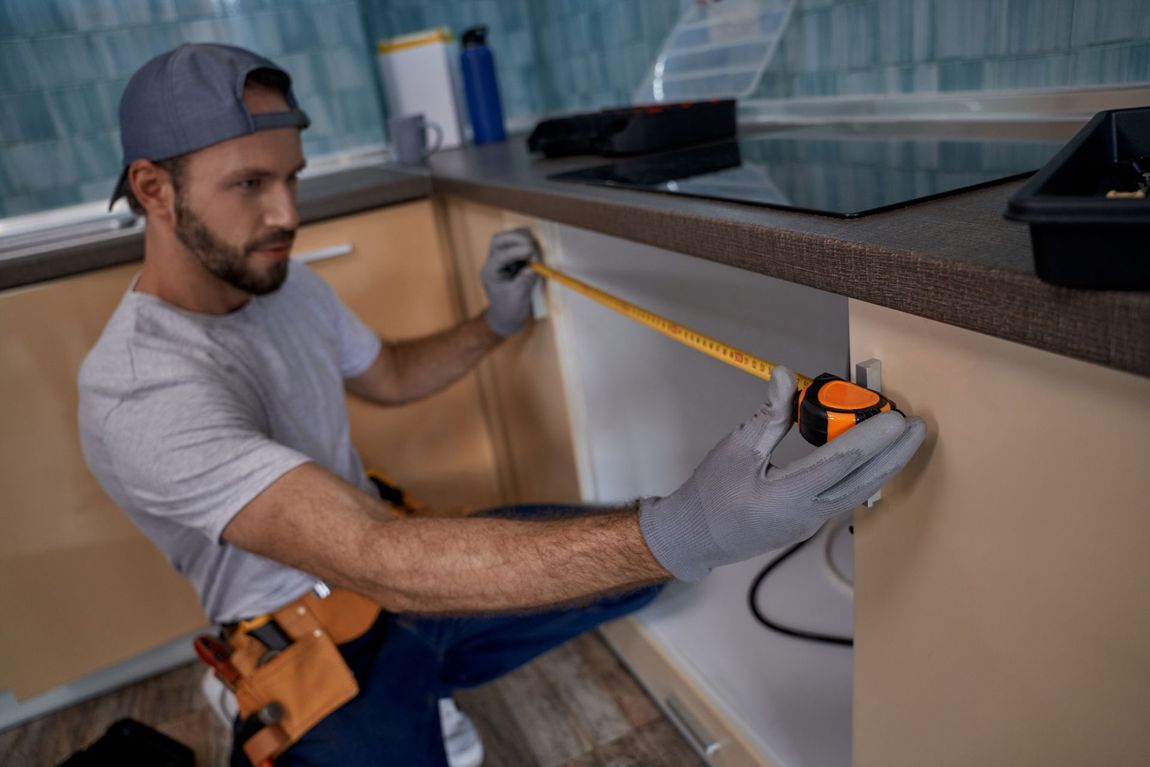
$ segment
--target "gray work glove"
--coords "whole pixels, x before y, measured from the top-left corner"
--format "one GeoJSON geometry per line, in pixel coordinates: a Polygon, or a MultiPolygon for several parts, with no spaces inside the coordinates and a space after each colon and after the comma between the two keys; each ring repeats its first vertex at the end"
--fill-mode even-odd
{"type": "Polygon", "coordinates": [[[487,259],[481,271],[481,278],[490,303],[485,318],[490,328],[498,335],[508,337],[519,331],[526,322],[531,312],[531,295],[535,284],[540,277],[523,263],[539,256],[539,251],[529,229],[519,228],[498,233],[492,238],[487,259]]]}
{"type": "Polygon", "coordinates": [[[872,417],[806,456],[783,468],[769,464],[772,452],[792,426],[792,401],[796,392],[794,374],[778,366],[769,381],[767,401],[752,418],[717,444],[682,486],[666,498],[648,498],[640,502],[640,527],[647,545],[661,565],[680,580],[697,582],[713,567],[733,563],[810,537],[829,519],[862,503],[909,462],[925,436],[923,420],[891,412],[872,417]]]}

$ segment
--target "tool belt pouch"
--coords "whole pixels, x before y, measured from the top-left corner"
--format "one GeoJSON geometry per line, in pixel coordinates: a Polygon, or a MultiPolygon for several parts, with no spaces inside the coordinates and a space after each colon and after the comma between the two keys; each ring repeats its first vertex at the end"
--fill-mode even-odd
{"type": "MultiPolygon", "coordinates": [[[[274,618],[292,641],[286,648],[270,657],[266,646],[253,636],[238,632],[229,639],[233,649],[232,662],[241,675],[235,690],[241,718],[246,719],[275,701],[283,708],[283,717],[277,724],[266,727],[244,744],[245,752],[254,765],[275,756],[300,739],[310,728],[358,694],[357,682],[338,649],[337,644],[352,639],[346,626],[335,626],[329,631],[316,613],[322,614],[327,605],[319,606],[315,597],[309,595],[275,612],[274,618]]],[[[354,628],[361,634],[375,619],[362,610],[354,628]]],[[[374,614],[378,615],[378,606],[374,606],[374,614]]]]}

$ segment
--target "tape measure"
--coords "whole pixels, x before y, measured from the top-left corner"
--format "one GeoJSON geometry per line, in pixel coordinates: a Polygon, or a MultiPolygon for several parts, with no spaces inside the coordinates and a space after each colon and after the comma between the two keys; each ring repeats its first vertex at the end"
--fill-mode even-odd
{"type": "MultiPolygon", "coordinates": [[[[795,373],[799,393],[795,399],[794,418],[803,437],[814,445],[822,445],[869,417],[896,409],[895,404],[879,393],[825,372],[814,379],[795,373]]],[[[672,339],[759,378],[769,380],[776,364],[736,348],[663,317],[537,262],[530,262],[529,266],[537,273],[603,305],[672,339]]],[[[528,263],[524,262],[508,269],[509,274],[516,273],[528,263]]]]}

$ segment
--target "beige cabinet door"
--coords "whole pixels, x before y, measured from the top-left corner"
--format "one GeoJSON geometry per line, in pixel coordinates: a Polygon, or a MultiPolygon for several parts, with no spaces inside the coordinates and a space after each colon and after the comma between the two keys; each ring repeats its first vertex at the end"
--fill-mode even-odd
{"type": "Polygon", "coordinates": [[[949,765],[1150,765],[1150,379],[1114,371],[852,300],[849,308],[852,359],[881,358],[885,391],[909,411],[925,417],[931,433],[913,464],[884,490],[884,499],[873,509],[856,512],[854,762],[859,767],[949,765]]]}
{"type": "Polygon", "coordinates": [[[20,700],[115,663],[187,633],[206,623],[191,587],[109,499],[85,467],[78,436],[76,380],[80,365],[141,265],[135,264],[0,293],[0,572],[0,689],[10,689],[20,700]]]}
{"type": "MultiPolygon", "coordinates": [[[[480,366],[479,375],[498,456],[500,482],[508,501],[524,503],[578,503],[580,499],[578,473],[553,326],[540,320],[502,345],[480,366]]],[[[479,278],[491,237],[500,230],[524,226],[531,227],[544,249],[548,247],[545,227],[539,222],[517,214],[450,197],[441,206],[456,261],[460,289],[466,312],[473,317],[485,308],[488,303],[479,278]]]]}
{"type": "MultiPolygon", "coordinates": [[[[463,318],[449,256],[430,202],[421,201],[310,225],[300,231],[293,254],[306,260],[315,255],[334,254],[308,264],[333,286],[339,296],[366,324],[390,340],[426,335],[445,329],[463,318]]],[[[384,408],[350,398],[349,409],[353,440],[366,466],[380,470],[416,497],[438,509],[485,508],[502,502],[495,467],[495,456],[475,374],[470,374],[444,391],[418,403],[384,408]]]]}

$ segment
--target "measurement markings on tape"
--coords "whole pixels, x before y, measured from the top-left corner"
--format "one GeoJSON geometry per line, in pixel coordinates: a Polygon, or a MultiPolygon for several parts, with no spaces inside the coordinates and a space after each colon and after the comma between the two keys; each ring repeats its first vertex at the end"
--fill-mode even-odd
{"type": "MultiPolygon", "coordinates": [[[[642,308],[537,262],[532,262],[530,266],[534,271],[655,330],[671,338],[761,379],[769,380],[776,364],[731,346],[642,308]]],[[[814,379],[796,373],[797,388],[803,389],[810,385],[814,379]]]]}
{"type": "MultiPolygon", "coordinates": [[[[843,433],[862,421],[881,413],[897,409],[895,403],[878,393],[829,373],[824,373],[814,379],[796,373],[797,393],[793,416],[803,437],[815,445],[821,445],[843,433]]],[[[723,343],[536,262],[529,264],[534,271],[696,350],[760,378],[769,380],[775,364],[723,343]]],[[[512,272],[516,271],[527,263],[521,262],[512,272]]]]}

